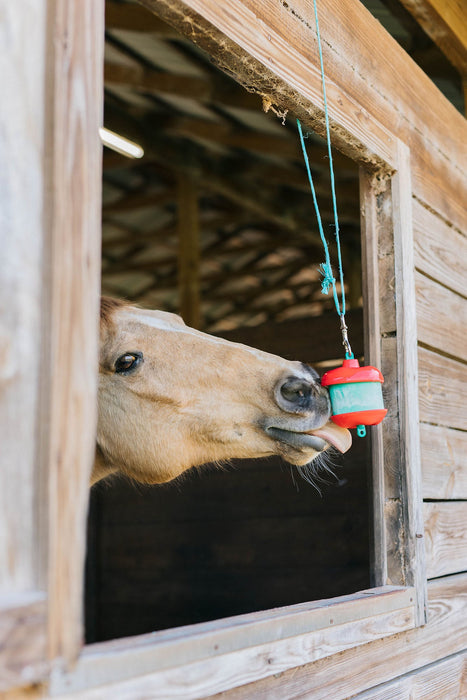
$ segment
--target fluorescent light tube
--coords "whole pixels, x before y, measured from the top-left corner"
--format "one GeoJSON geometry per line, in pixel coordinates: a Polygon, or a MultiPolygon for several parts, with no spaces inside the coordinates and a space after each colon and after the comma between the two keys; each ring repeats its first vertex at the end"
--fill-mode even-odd
{"type": "Polygon", "coordinates": [[[102,127],[98,129],[102,143],[106,146],[115,151],[130,158],[141,158],[144,154],[144,149],[139,145],[113,132],[106,128],[102,127]]]}

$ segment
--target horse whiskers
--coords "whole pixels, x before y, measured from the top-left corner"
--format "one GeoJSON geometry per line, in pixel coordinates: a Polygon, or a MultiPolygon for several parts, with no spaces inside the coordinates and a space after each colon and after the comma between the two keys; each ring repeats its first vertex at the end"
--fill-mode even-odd
{"type": "Polygon", "coordinates": [[[333,462],[332,457],[332,450],[330,451],[322,452],[312,461],[305,465],[297,467],[298,471],[304,480],[314,487],[321,496],[321,490],[317,483],[328,484],[332,483],[327,477],[331,477],[339,481],[334,470],[338,465],[333,462]]]}

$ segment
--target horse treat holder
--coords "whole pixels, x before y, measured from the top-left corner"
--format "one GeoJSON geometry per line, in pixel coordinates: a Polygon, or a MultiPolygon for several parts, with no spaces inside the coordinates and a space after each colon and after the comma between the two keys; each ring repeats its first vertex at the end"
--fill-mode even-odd
{"type": "Polygon", "coordinates": [[[366,425],[376,425],[382,421],[387,412],[383,405],[382,386],[384,379],[380,371],[372,366],[360,367],[358,360],[354,358],[347,334],[348,329],[345,320],[346,303],[336,195],[324,70],[316,0],[314,0],[314,7],[320,64],[327,147],[334,218],[334,230],[338,260],[341,301],[340,305],[330,258],[329,246],[325,235],[303,133],[300,121],[296,120],[303,155],[317,220],[318,228],[325,254],[325,261],[319,269],[323,277],[321,284],[323,294],[332,289],[336,310],[339,316],[343,342],[346,353],[342,366],[324,374],[321,381],[322,386],[328,387],[331,403],[331,420],[342,428],[357,428],[357,433],[361,438],[366,435],[366,425]]]}
{"type": "Polygon", "coordinates": [[[343,359],[343,365],[325,373],[321,380],[321,384],[329,389],[332,413],[331,420],[342,428],[357,428],[357,434],[363,438],[367,432],[365,426],[376,425],[382,421],[387,412],[383,405],[382,386],[384,379],[382,374],[377,368],[370,366],[360,367],[358,360],[353,358],[343,359]]]}

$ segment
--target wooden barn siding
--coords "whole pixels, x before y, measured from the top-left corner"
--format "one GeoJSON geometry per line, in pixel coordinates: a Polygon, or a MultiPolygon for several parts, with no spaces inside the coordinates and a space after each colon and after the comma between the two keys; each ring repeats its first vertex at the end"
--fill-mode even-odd
{"type": "MultiPolygon", "coordinates": [[[[68,685],[58,682],[52,689],[54,696],[80,700],[101,700],[105,698],[132,700],[147,698],[154,700],[225,700],[291,700],[295,698],[312,698],[316,700],[344,700],[418,669],[428,670],[426,666],[464,651],[467,632],[467,618],[464,613],[467,605],[467,575],[458,575],[445,580],[432,581],[429,585],[429,620],[427,625],[396,634],[361,646],[354,646],[353,640],[359,626],[351,623],[348,629],[348,649],[323,659],[322,652],[332,654],[334,643],[332,627],[324,628],[322,637],[313,634],[285,639],[279,648],[265,644],[249,649],[247,660],[243,651],[233,651],[220,657],[213,657],[193,662],[180,668],[174,658],[173,664],[160,671],[141,673],[137,665],[122,667],[122,661],[118,653],[113,654],[107,645],[97,645],[96,651],[91,647],[85,651],[80,663],[82,668],[77,677],[70,676],[68,685]],[[121,677],[108,685],[109,671],[114,666],[114,677],[121,677]],[[283,671],[291,658],[296,660],[296,667],[283,671]],[[101,686],[88,687],[90,682],[94,686],[101,670],[101,686]],[[262,674],[267,677],[253,683],[249,680],[262,674]],[[319,660],[304,664],[304,658],[316,658],[317,654],[319,660]]],[[[376,622],[371,616],[361,622],[370,626],[376,622]]]]}
{"type": "Polygon", "coordinates": [[[462,652],[451,657],[418,670],[392,681],[353,697],[353,700],[461,700],[467,697],[467,652],[462,652]]]}
{"type": "MultiPolygon", "coordinates": [[[[422,673],[428,673],[428,666],[448,657],[465,652],[467,633],[467,575],[457,575],[444,580],[431,581],[428,585],[429,613],[427,625],[371,644],[345,651],[331,658],[323,659],[263,680],[209,696],[205,700],[277,700],[305,698],[316,700],[346,700],[359,697],[359,693],[369,693],[363,696],[366,700],[379,698],[377,685],[398,681],[408,683],[408,674],[418,670],[422,673]]],[[[466,695],[437,695],[432,700],[460,700],[466,695]]],[[[456,677],[452,675],[446,686],[455,687],[456,677]]],[[[451,667],[453,673],[462,672],[466,666],[462,663],[460,669],[451,667]]],[[[466,677],[456,676],[460,688],[466,677]]],[[[395,693],[394,700],[403,700],[406,696],[395,693]]],[[[413,695],[414,699],[419,697],[426,700],[424,695],[413,695]]],[[[178,697],[174,694],[166,697],[178,697]]]]}
{"type": "Polygon", "coordinates": [[[429,578],[467,570],[467,413],[465,409],[465,394],[467,387],[467,346],[466,342],[467,306],[465,282],[467,278],[467,238],[421,204],[414,201],[414,234],[417,300],[417,325],[419,344],[419,359],[421,442],[423,482],[424,508],[427,573],[429,578]]]}

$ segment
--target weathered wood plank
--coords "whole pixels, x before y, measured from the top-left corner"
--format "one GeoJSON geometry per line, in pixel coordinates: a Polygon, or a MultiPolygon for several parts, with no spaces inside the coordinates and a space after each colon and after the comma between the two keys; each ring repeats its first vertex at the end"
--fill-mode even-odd
{"type": "Polygon", "coordinates": [[[419,342],[467,362],[467,344],[466,339],[467,317],[467,299],[434,282],[419,272],[415,273],[416,297],[417,332],[419,342]]]}
{"type": "Polygon", "coordinates": [[[416,671],[376,688],[355,696],[352,700],[459,700],[467,696],[467,652],[463,652],[452,657],[416,671]]]}
{"type": "Polygon", "coordinates": [[[454,228],[450,226],[441,218],[425,207],[414,198],[413,207],[414,231],[414,259],[417,269],[451,289],[465,296],[466,292],[467,266],[467,237],[454,228]]]}
{"type": "Polygon", "coordinates": [[[212,696],[208,700],[282,700],[286,697],[308,697],[314,700],[345,700],[380,684],[392,680],[401,672],[409,672],[465,650],[465,641],[467,637],[467,575],[462,575],[439,581],[433,581],[428,584],[429,602],[429,620],[426,626],[359,648],[343,652],[335,657],[319,661],[300,668],[296,668],[277,676],[212,696]]]}
{"type": "MultiPolygon", "coordinates": [[[[181,31],[212,53],[216,59],[220,59],[219,47],[230,65],[222,61],[222,66],[235,73],[238,81],[268,97],[272,94],[265,85],[277,86],[284,97],[286,92],[297,90],[298,95],[306,95],[313,104],[322,105],[322,91],[318,66],[303,61],[303,44],[293,50],[288,41],[290,36],[298,39],[296,28],[289,34],[287,24],[299,21],[307,35],[307,42],[311,39],[308,27],[298,15],[292,15],[290,5],[279,6],[262,1],[251,8],[248,2],[236,1],[228,10],[209,0],[190,0],[178,3],[144,0],[141,2],[160,16],[179,27],[181,31]],[[285,73],[290,86],[278,86],[285,73]],[[246,59],[244,72],[240,64],[246,59]],[[246,58],[245,51],[251,55],[246,58]]],[[[370,162],[375,155],[384,162],[392,163],[394,143],[392,135],[379,125],[358,117],[358,107],[356,101],[338,89],[330,75],[327,84],[328,101],[334,104],[347,139],[342,139],[342,134],[336,133],[336,137],[348,154],[350,142],[355,147],[355,131],[358,132],[359,150],[360,156],[370,162]]],[[[296,101],[297,114],[310,122],[310,117],[303,113],[303,98],[296,101]]],[[[278,103],[274,94],[271,102],[278,103]]]]}
{"type": "Polygon", "coordinates": [[[465,403],[467,376],[465,365],[442,356],[423,348],[419,348],[418,354],[419,358],[419,393],[420,419],[424,422],[456,428],[462,430],[467,430],[467,414],[465,410],[465,403]]]}
{"type": "Polygon", "coordinates": [[[38,499],[33,491],[37,442],[37,416],[40,355],[38,351],[41,323],[42,212],[44,179],[42,157],[44,145],[43,87],[45,43],[45,9],[34,2],[26,2],[21,10],[15,4],[2,8],[1,66],[5,81],[5,92],[0,104],[0,156],[3,164],[0,177],[0,281],[3,292],[0,296],[0,377],[1,391],[0,414],[0,511],[4,523],[0,530],[0,590],[5,591],[32,590],[37,583],[35,553],[38,539],[37,524],[38,499]]]}
{"type": "Polygon", "coordinates": [[[423,523],[421,507],[422,501],[419,420],[419,407],[417,393],[419,384],[418,371],[416,316],[416,299],[413,256],[412,188],[409,149],[399,140],[398,145],[398,169],[391,179],[394,237],[394,254],[396,289],[397,359],[397,382],[400,449],[400,482],[403,522],[400,526],[402,530],[397,555],[401,559],[402,581],[407,585],[415,585],[417,600],[417,624],[425,623],[426,607],[426,588],[425,553],[422,539],[418,536],[422,533],[423,523]]]}
{"type": "Polygon", "coordinates": [[[383,386],[383,393],[384,405],[388,412],[382,424],[384,451],[384,488],[383,493],[385,499],[401,499],[401,485],[399,476],[401,467],[401,453],[399,443],[399,424],[397,378],[397,342],[396,337],[382,338],[382,355],[380,368],[385,379],[383,386]]]}
{"type": "MultiPolygon", "coordinates": [[[[380,240],[383,235],[384,219],[378,206],[378,193],[381,193],[382,186],[366,169],[360,168],[361,243],[362,247],[362,289],[364,304],[364,324],[365,362],[381,368],[382,358],[381,335],[381,322],[386,323],[384,302],[380,305],[380,286],[381,282],[380,265],[380,240]]],[[[372,429],[371,449],[372,453],[371,468],[372,472],[371,531],[371,568],[374,585],[381,585],[387,581],[386,530],[384,519],[384,500],[385,496],[384,483],[385,476],[384,459],[383,428],[379,425],[372,429]]],[[[385,181],[387,191],[389,187],[389,177],[385,181]]]]}
{"type": "Polygon", "coordinates": [[[69,662],[79,653],[82,641],[82,600],[89,476],[95,451],[95,441],[100,281],[101,149],[98,129],[102,122],[104,11],[104,0],[62,1],[57,0],[48,4],[48,38],[46,140],[47,172],[45,216],[45,270],[46,289],[43,300],[45,312],[43,333],[46,340],[42,360],[43,393],[41,423],[43,472],[48,474],[49,586],[50,597],[49,650],[52,658],[60,657],[69,662]]]}
{"type": "Polygon", "coordinates": [[[423,498],[428,499],[467,499],[467,432],[421,423],[421,441],[423,488],[423,498]]]}
{"type": "Polygon", "coordinates": [[[252,625],[239,618],[206,624],[203,629],[212,631],[211,635],[197,633],[197,641],[188,638],[190,627],[155,634],[146,649],[137,649],[129,641],[99,645],[87,649],[78,663],[77,669],[61,681],[57,676],[52,689],[54,694],[72,691],[72,697],[88,698],[99,697],[102,688],[91,690],[97,679],[102,683],[111,680],[105,690],[111,695],[115,693],[133,693],[132,697],[142,697],[148,694],[153,698],[186,700],[204,697],[209,693],[273,674],[303,664],[307,658],[311,660],[334,654],[338,651],[412,627],[414,623],[413,590],[382,590],[375,593],[369,592],[330,601],[318,601],[298,607],[296,620],[291,628],[281,616],[294,608],[279,610],[271,616],[271,612],[253,614],[257,621],[252,625]],[[172,640],[158,651],[153,643],[158,634],[172,640]],[[317,631],[302,632],[314,624],[305,611],[310,606],[310,615],[316,617],[317,631]],[[199,658],[181,666],[181,658],[199,658]],[[386,609],[388,605],[396,609],[377,612],[381,606],[386,609]],[[156,663],[161,670],[156,673],[150,672],[156,663]],[[278,641],[268,641],[272,632],[273,638],[281,637],[278,641]],[[246,622],[248,629],[241,629],[246,622]]]}
{"type": "MultiPolygon", "coordinates": [[[[409,145],[413,155],[414,190],[422,200],[460,226],[465,225],[464,199],[459,193],[465,191],[463,167],[466,125],[462,117],[365,8],[349,1],[325,0],[320,4],[321,29],[334,143],[352,157],[362,162],[381,159],[394,166],[395,144],[390,132],[395,133],[409,145]],[[386,72],[374,59],[375,53],[385,56],[386,72]],[[427,102],[433,105],[433,112],[425,110],[427,102]]],[[[275,103],[299,116],[306,125],[323,133],[320,75],[316,59],[312,10],[307,0],[293,0],[279,6],[271,0],[235,0],[225,12],[213,0],[187,0],[183,2],[142,0],[143,4],[155,11],[213,54],[217,61],[249,89],[264,95],[267,101],[275,103]]]]}
{"type": "Polygon", "coordinates": [[[401,0],[402,4],[408,9],[424,30],[439,47],[464,78],[467,76],[467,16],[465,4],[458,0],[401,0]]]}
{"type": "Polygon", "coordinates": [[[6,690],[39,681],[45,676],[48,670],[47,655],[47,634],[46,630],[47,614],[47,604],[45,594],[37,594],[33,593],[6,597],[0,597],[0,694],[6,690]]]}
{"type": "Polygon", "coordinates": [[[425,541],[427,561],[427,574],[428,578],[446,575],[467,570],[467,502],[450,501],[452,502],[442,502],[424,503],[423,509],[425,524],[425,541]]]}

